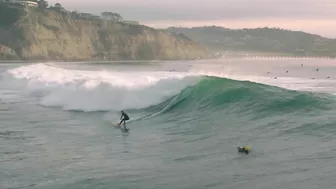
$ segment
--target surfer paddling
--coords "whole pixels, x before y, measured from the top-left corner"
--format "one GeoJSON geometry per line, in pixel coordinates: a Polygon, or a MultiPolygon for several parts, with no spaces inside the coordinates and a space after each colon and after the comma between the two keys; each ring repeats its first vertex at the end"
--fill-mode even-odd
{"type": "Polygon", "coordinates": [[[126,128],[126,120],[129,120],[129,116],[122,110],[121,112],[121,116],[120,120],[121,120],[119,124],[118,123],[119,127],[123,122],[124,130],[126,131],[130,130],[126,128]]]}

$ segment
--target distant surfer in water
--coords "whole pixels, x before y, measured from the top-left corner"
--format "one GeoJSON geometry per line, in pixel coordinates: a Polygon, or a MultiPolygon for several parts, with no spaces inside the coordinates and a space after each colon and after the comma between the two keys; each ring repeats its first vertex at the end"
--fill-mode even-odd
{"type": "Polygon", "coordinates": [[[121,114],[122,114],[120,120],[121,120],[119,124],[119,125],[123,124],[121,123],[124,122],[123,126],[124,124],[124,128],[127,132],[128,129],[126,127],[126,120],[129,120],[129,117],[122,109],[121,114]]]}
{"type": "Polygon", "coordinates": [[[249,154],[249,150],[248,146],[243,146],[245,147],[238,147],[238,152],[242,153],[249,154]]]}

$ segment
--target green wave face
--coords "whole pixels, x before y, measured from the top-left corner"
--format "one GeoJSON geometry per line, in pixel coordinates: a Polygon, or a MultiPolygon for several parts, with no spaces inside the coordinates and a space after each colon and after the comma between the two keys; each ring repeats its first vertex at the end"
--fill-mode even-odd
{"type": "Polygon", "coordinates": [[[245,81],[238,81],[227,79],[212,77],[204,77],[200,82],[193,86],[184,89],[179,94],[160,104],[147,108],[141,111],[151,112],[147,118],[161,122],[174,122],[179,125],[188,124],[201,125],[203,124],[222,125],[226,127],[242,127],[249,128],[253,130],[278,127],[283,132],[296,131],[305,132],[304,128],[314,126],[314,128],[323,128],[325,124],[330,125],[330,122],[336,122],[330,115],[334,112],[333,107],[336,107],[335,98],[331,95],[298,91],[294,91],[272,86],[245,81]]]}
{"type": "Polygon", "coordinates": [[[244,81],[240,81],[211,77],[206,77],[196,85],[185,89],[180,93],[162,104],[158,105],[159,107],[169,105],[169,108],[165,110],[166,113],[171,112],[186,113],[192,111],[200,111],[223,110],[231,109],[232,107],[236,107],[236,109],[253,110],[260,113],[267,112],[270,114],[283,113],[288,113],[300,111],[308,111],[312,109],[322,109],[327,108],[330,101],[334,102],[334,100],[322,94],[317,94],[306,92],[293,91],[271,86],[244,81]]]}

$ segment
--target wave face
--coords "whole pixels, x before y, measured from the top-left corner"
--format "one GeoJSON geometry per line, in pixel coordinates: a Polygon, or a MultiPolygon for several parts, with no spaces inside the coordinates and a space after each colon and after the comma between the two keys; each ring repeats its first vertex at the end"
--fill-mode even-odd
{"type": "Polygon", "coordinates": [[[179,95],[174,98],[174,101],[177,101],[178,106],[168,110],[175,111],[182,109],[187,112],[195,109],[201,111],[204,109],[208,110],[223,109],[233,106],[243,110],[250,109],[260,113],[271,113],[275,112],[284,113],[290,113],[293,111],[305,111],[314,108],[315,110],[327,107],[331,99],[324,97],[326,96],[305,92],[293,91],[276,87],[245,81],[238,81],[227,79],[212,77],[207,77],[196,85],[183,90],[179,95]]]}
{"type": "MultiPolygon", "coordinates": [[[[178,120],[188,117],[202,118],[203,117],[211,117],[218,123],[222,124],[229,120],[238,122],[258,124],[258,129],[265,128],[270,128],[270,125],[277,126],[280,128],[292,129],[306,126],[307,125],[314,125],[314,128],[324,128],[326,123],[331,130],[330,124],[336,122],[331,116],[335,112],[336,100],[334,96],[328,94],[297,91],[245,81],[239,81],[222,78],[212,77],[207,76],[195,85],[187,87],[178,94],[165,102],[155,106],[145,109],[148,111],[155,111],[154,115],[159,114],[163,116],[168,114],[178,120]],[[294,125],[288,125],[293,119],[296,120],[294,125]]],[[[245,130],[249,126],[245,126],[245,130]]],[[[196,118],[195,123],[198,123],[196,118]]]]}

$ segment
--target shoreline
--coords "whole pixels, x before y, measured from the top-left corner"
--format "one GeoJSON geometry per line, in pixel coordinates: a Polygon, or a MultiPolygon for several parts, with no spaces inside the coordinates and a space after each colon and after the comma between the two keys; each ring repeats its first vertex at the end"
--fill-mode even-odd
{"type": "Polygon", "coordinates": [[[239,56],[221,56],[223,57],[210,58],[198,59],[190,60],[192,59],[184,60],[186,59],[174,60],[142,60],[89,60],[77,61],[55,60],[0,60],[0,64],[5,63],[98,63],[102,64],[119,63],[146,63],[165,62],[177,62],[181,61],[185,62],[204,61],[211,60],[209,61],[218,60],[276,60],[329,60],[335,60],[336,62],[336,58],[328,57],[302,57],[280,56],[245,56],[247,57],[239,56]]]}

